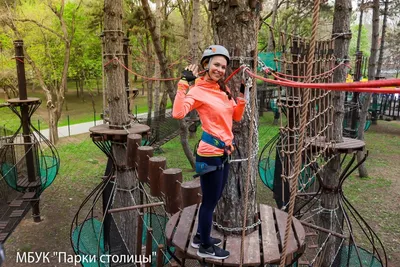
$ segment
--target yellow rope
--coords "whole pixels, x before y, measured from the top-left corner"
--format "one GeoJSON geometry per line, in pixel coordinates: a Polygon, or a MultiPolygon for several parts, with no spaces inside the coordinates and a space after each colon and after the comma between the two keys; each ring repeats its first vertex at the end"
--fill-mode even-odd
{"type": "MultiPolygon", "coordinates": [[[[294,171],[295,175],[290,181],[290,193],[289,208],[286,227],[285,232],[284,242],[282,251],[280,263],[280,267],[285,267],[286,263],[286,256],[289,236],[293,219],[293,214],[295,201],[297,190],[298,177],[300,174],[302,162],[302,154],[303,146],[305,139],[305,135],[308,113],[308,104],[310,100],[310,89],[306,89],[301,91],[303,93],[302,98],[302,104],[300,110],[301,117],[298,144],[297,150],[295,156],[295,167],[294,171]]],[[[315,0],[314,3],[313,15],[312,28],[312,33],[310,43],[310,48],[308,58],[306,77],[307,77],[307,82],[311,80],[315,50],[318,22],[320,6],[320,0],[315,0]]]]}
{"type": "MultiPolygon", "coordinates": [[[[246,233],[246,224],[247,214],[248,196],[249,186],[251,175],[252,165],[254,157],[253,156],[253,140],[254,126],[253,119],[255,118],[256,100],[256,80],[254,77],[252,83],[252,88],[250,100],[250,105],[251,109],[250,114],[250,125],[248,142],[247,146],[249,150],[248,153],[248,157],[245,189],[244,194],[245,198],[243,204],[244,213],[243,218],[241,243],[240,256],[240,266],[244,265],[243,264],[244,256],[244,241],[246,233]]],[[[257,71],[258,49],[258,35],[259,25],[258,12],[256,18],[254,19],[255,25],[255,29],[256,33],[255,34],[256,44],[255,51],[253,59],[253,70],[255,74],[257,71]]]]}

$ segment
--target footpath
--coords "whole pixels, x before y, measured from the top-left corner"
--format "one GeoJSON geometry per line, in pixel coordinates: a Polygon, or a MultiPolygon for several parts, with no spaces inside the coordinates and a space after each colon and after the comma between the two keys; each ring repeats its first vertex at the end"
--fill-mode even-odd
{"type": "MultiPolygon", "coordinates": [[[[67,126],[64,126],[58,127],[58,133],[60,138],[67,137],[74,135],[80,135],[78,134],[88,133],[90,128],[97,125],[103,124],[103,120],[97,120],[97,121],[75,124],[67,126]]],[[[43,135],[48,139],[49,139],[49,129],[44,129],[39,132],[43,135]]],[[[139,113],[141,114],[137,114],[137,118],[140,119],[146,119],[148,114],[146,113],[139,113]]],[[[171,109],[167,109],[166,112],[171,112],[171,109]]],[[[151,115],[154,116],[154,113],[151,115]]]]}

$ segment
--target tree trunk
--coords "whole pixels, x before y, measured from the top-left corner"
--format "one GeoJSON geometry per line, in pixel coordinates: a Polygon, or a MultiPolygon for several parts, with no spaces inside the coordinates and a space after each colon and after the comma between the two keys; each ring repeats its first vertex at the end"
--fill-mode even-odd
{"type": "MultiPolygon", "coordinates": [[[[200,41],[199,34],[200,36],[200,20],[199,22],[200,14],[200,0],[194,0],[193,3],[193,10],[192,14],[191,25],[189,33],[190,51],[189,55],[192,57],[191,64],[198,64],[199,60],[199,49],[198,49],[200,41]]],[[[194,110],[190,112],[190,118],[193,122],[198,116],[197,113],[198,112],[194,110]]],[[[189,132],[189,138],[192,139],[196,138],[196,132],[189,132]]]]}
{"type": "Polygon", "coordinates": [[[387,22],[388,11],[389,1],[387,0],[385,1],[385,5],[383,17],[382,30],[380,41],[379,57],[378,60],[377,64],[376,77],[380,78],[382,66],[383,62],[383,58],[385,49],[385,38],[386,34],[387,22]]]}
{"type": "MultiPolygon", "coordinates": [[[[166,57],[162,50],[160,36],[156,34],[155,29],[155,22],[153,17],[147,0],[141,0],[142,5],[146,16],[146,21],[148,25],[149,30],[152,37],[154,48],[158,58],[160,65],[162,78],[168,78],[172,77],[170,69],[168,69],[166,57]]],[[[179,124],[182,131],[181,136],[181,143],[186,156],[188,159],[192,167],[194,168],[195,164],[194,158],[191,151],[189,144],[187,140],[187,126],[184,120],[180,120],[179,124]]],[[[170,79],[165,82],[166,89],[172,103],[174,102],[175,94],[175,88],[174,84],[170,79]]]]}
{"type": "MultiPolygon", "coordinates": [[[[336,58],[345,58],[348,54],[351,35],[342,35],[338,38],[336,38],[338,34],[346,33],[350,31],[350,23],[352,7],[351,1],[345,0],[336,0],[334,8],[334,16],[332,34],[335,39],[334,46],[334,54],[336,58]]],[[[340,233],[343,225],[342,220],[343,216],[341,209],[337,209],[338,205],[339,197],[338,193],[323,193],[321,196],[321,205],[324,209],[331,210],[337,210],[338,220],[333,220],[330,212],[321,212],[318,221],[319,226],[332,231],[340,233]]],[[[332,139],[338,143],[343,141],[344,96],[344,92],[332,92],[332,99],[334,108],[333,131],[333,135],[332,139]]],[[[335,188],[339,183],[339,176],[341,171],[340,154],[338,154],[326,164],[321,174],[325,186],[335,188]]],[[[332,263],[340,246],[340,240],[336,238],[329,238],[325,246],[325,251],[322,257],[320,266],[331,266],[332,263]]],[[[343,65],[336,69],[333,75],[333,82],[345,82],[347,74],[347,68],[343,65]]],[[[321,246],[327,237],[327,234],[320,232],[319,237],[319,245],[321,246]]]]}
{"type": "Polygon", "coordinates": [[[49,139],[51,143],[56,144],[59,139],[58,130],[58,121],[56,109],[54,107],[52,108],[48,108],[49,120],[49,139]]]}
{"type": "MultiPolygon", "coordinates": [[[[145,79],[144,84],[146,86],[147,92],[147,103],[148,107],[147,120],[147,125],[151,126],[152,119],[153,103],[153,82],[150,80],[146,80],[145,79]]],[[[147,55],[151,55],[152,51],[150,42],[150,38],[148,34],[146,32],[146,51],[147,55]]],[[[146,75],[147,77],[151,77],[152,73],[152,64],[150,60],[146,61],[146,75]]]]}
{"type": "MultiPolygon", "coordinates": [[[[278,4],[279,0],[274,0],[274,2],[272,12],[271,24],[272,28],[274,28],[277,15],[278,4]]],[[[271,34],[271,30],[269,33],[268,44],[267,52],[273,52],[274,50],[273,44],[273,40],[274,36],[271,34]]]]}
{"type": "MultiPolygon", "coordinates": [[[[124,74],[124,69],[118,62],[114,61],[105,67],[107,98],[109,106],[109,115],[110,125],[116,127],[126,125],[130,122],[127,110],[127,98],[125,89],[124,74]]],[[[107,62],[115,56],[121,62],[123,62],[123,48],[124,36],[122,24],[123,12],[123,0],[105,0],[104,5],[104,51],[111,55],[104,58],[107,62]]],[[[114,199],[113,208],[125,207],[135,205],[134,200],[137,196],[133,195],[137,190],[130,190],[137,186],[138,182],[135,174],[125,168],[116,168],[116,181],[120,190],[116,190],[114,199]]],[[[116,213],[112,215],[127,249],[132,256],[135,253],[136,245],[136,234],[138,216],[136,211],[130,211],[126,212],[116,213]]],[[[113,157],[117,166],[126,166],[126,149],[124,144],[113,143],[112,146],[113,157]]]]}
{"type": "MultiPolygon", "coordinates": [[[[368,69],[368,80],[371,81],[375,79],[376,75],[376,62],[378,52],[379,34],[379,0],[373,0],[372,28],[371,49],[369,60],[368,69]]],[[[358,139],[364,140],[364,129],[370,103],[372,97],[371,94],[366,94],[365,100],[362,106],[362,109],[360,113],[360,120],[358,130],[358,139]]],[[[358,167],[359,177],[368,177],[368,172],[364,162],[358,167]]],[[[358,151],[357,154],[357,160],[361,161],[365,156],[366,151],[358,151]]]]}
{"type": "MultiPolygon", "coordinates": [[[[154,128],[153,132],[155,135],[156,140],[158,141],[160,133],[159,135],[160,126],[159,124],[160,120],[159,116],[160,106],[159,107],[160,101],[161,87],[161,83],[158,79],[154,83],[154,114],[153,121],[154,128]]],[[[162,11],[161,0],[156,0],[156,7],[155,28],[155,34],[159,36],[161,36],[161,25],[160,25],[162,21],[162,11]]],[[[156,78],[160,78],[160,65],[157,57],[155,58],[154,67],[155,65],[154,73],[154,77],[156,78]]]]}
{"type": "MultiPolygon", "coordinates": [[[[258,113],[254,111],[254,117],[250,118],[250,106],[248,102],[242,121],[238,123],[234,123],[233,130],[237,147],[237,151],[240,151],[240,157],[245,158],[249,157],[250,163],[250,169],[248,169],[248,162],[236,163],[232,163],[227,185],[225,189],[222,197],[218,204],[216,212],[216,222],[225,227],[243,227],[243,212],[246,207],[247,210],[246,225],[253,224],[256,212],[256,200],[255,196],[256,190],[257,168],[257,162],[256,158],[249,154],[248,140],[252,140],[252,145],[253,153],[257,153],[258,145],[258,133],[257,129],[258,113]],[[250,171],[249,192],[245,192],[246,178],[250,171]],[[254,128],[253,135],[249,137],[251,124],[254,128]],[[244,203],[246,194],[248,194],[248,203],[244,203]]],[[[256,10],[250,8],[248,1],[238,1],[238,6],[234,7],[230,6],[228,2],[220,2],[217,7],[211,11],[212,15],[212,22],[214,33],[214,43],[222,45],[226,47],[230,53],[231,57],[236,57],[253,58],[257,50],[257,34],[260,15],[256,10]]],[[[235,76],[228,85],[235,97],[236,90],[239,86],[241,77],[235,76]]],[[[238,59],[232,59],[228,70],[238,68],[240,63],[238,59]]],[[[245,63],[253,66],[253,60],[245,60],[245,63]]],[[[238,157],[238,153],[233,156],[238,157]]]]}

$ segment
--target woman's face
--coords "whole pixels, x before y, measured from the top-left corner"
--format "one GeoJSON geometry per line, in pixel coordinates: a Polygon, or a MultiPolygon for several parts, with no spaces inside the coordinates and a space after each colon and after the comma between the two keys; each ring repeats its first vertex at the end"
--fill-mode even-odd
{"type": "Polygon", "coordinates": [[[208,76],[206,77],[214,81],[217,81],[224,77],[225,75],[227,65],[227,61],[225,57],[223,56],[215,56],[211,58],[210,59],[211,63],[209,65],[209,70],[206,75],[208,76]]]}

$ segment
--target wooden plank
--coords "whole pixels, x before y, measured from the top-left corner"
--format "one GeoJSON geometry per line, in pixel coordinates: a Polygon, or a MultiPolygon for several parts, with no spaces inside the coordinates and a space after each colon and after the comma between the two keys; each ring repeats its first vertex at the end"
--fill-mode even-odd
{"type": "Polygon", "coordinates": [[[200,258],[197,254],[198,249],[192,247],[190,244],[192,242],[193,238],[196,234],[197,229],[198,225],[198,213],[195,220],[195,224],[194,224],[192,233],[190,237],[189,244],[187,251],[187,255],[190,257],[195,258],[200,258]]]}
{"type": "Polygon", "coordinates": [[[294,218],[293,223],[294,229],[296,233],[298,240],[298,246],[300,247],[304,244],[306,236],[305,230],[303,226],[300,221],[294,218]]]}
{"type": "Polygon", "coordinates": [[[0,221],[0,230],[4,229],[6,227],[8,223],[8,221],[0,221]]]}
{"type": "Polygon", "coordinates": [[[172,242],[177,248],[183,251],[186,251],[186,245],[188,242],[189,237],[190,239],[190,233],[192,229],[192,225],[194,220],[195,220],[195,215],[197,207],[197,205],[193,205],[188,207],[187,207],[182,210],[180,219],[174,236],[172,242]]]}
{"type": "Polygon", "coordinates": [[[9,217],[12,218],[18,217],[22,216],[22,215],[24,212],[24,210],[14,210],[10,215],[9,217]]]}
{"type": "Polygon", "coordinates": [[[0,233],[0,243],[4,243],[4,242],[7,237],[9,233],[0,233]]]}
{"type": "Polygon", "coordinates": [[[165,232],[166,234],[167,241],[170,242],[172,241],[172,237],[173,237],[174,230],[178,222],[179,217],[181,212],[178,212],[171,217],[167,223],[165,232]]]}
{"type": "MultiPolygon", "coordinates": [[[[286,227],[287,221],[287,213],[275,208],[275,211],[278,228],[281,241],[282,247],[284,246],[284,240],[286,227]]],[[[296,239],[295,238],[293,231],[293,227],[292,226],[289,235],[289,237],[287,247],[287,255],[296,252],[298,248],[296,239]]]]}
{"type": "MultiPolygon", "coordinates": [[[[245,237],[244,244],[244,258],[243,265],[245,266],[252,265],[260,265],[261,261],[260,249],[259,234],[257,230],[250,234],[245,237]]],[[[234,251],[231,253],[235,253],[234,251]]]]}
{"type": "Polygon", "coordinates": [[[21,197],[26,200],[27,199],[32,199],[36,196],[36,192],[28,192],[26,193],[21,197]]]}
{"type": "Polygon", "coordinates": [[[229,251],[230,252],[230,256],[226,259],[224,261],[224,266],[238,266],[240,262],[240,254],[241,240],[241,236],[231,235],[226,237],[226,245],[225,249],[229,251]]]}
{"type": "Polygon", "coordinates": [[[266,205],[260,205],[261,232],[261,238],[263,249],[263,258],[264,264],[278,262],[280,258],[279,244],[275,227],[275,221],[273,215],[273,209],[266,205]]]}
{"type": "Polygon", "coordinates": [[[23,202],[23,200],[14,200],[8,205],[11,207],[20,207],[23,202]]]}

